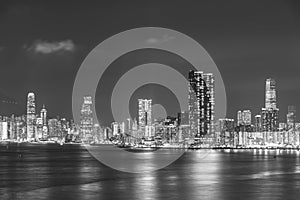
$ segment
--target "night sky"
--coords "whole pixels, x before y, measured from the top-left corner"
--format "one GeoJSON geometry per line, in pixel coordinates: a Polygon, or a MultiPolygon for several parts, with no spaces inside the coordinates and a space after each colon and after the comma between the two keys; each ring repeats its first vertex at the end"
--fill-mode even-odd
{"type": "MultiPolygon", "coordinates": [[[[72,89],[76,74],[83,60],[94,47],[107,38],[113,35],[126,30],[139,27],[163,27],[179,31],[197,40],[208,52],[220,70],[226,89],[228,106],[227,117],[236,118],[236,112],[240,109],[250,109],[254,115],[259,113],[260,109],[264,106],[264,95],[265,79],[271,77],[275,79],[277,83],[278,106],[280,110],[280,119],[284,121],[288,105],[295,105],[300,109],[300,5],[297,1],[211,1],[143,1],[139,0],[117,1],[30,1],[0,1],[0,114],[4,115],[25,113],[26,107],[26,97],[29,90],[35,92],[38,111],[45,104],[51,117],[58,115],[72,119],[72,89]]],[[[142,97],[143,92],[141,88],[134,96],[142,97]]],[[[102,118],[104,124],[109,124],[106,120],[102,118]]],[[[150,88],[144,87],[146,93],[150,88]]],[[[105,113],[100,115],[105,118],[105,113]]]]}

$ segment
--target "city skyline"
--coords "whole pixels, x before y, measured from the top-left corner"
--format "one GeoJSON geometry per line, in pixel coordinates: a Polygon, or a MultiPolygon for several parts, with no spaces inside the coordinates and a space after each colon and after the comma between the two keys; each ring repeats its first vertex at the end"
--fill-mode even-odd
{"type": "MultiPolygon", "coordinates": [[[[71,98],[73,82],[77,71],[84,58],[96,45],[110,36],[132,28],[149,26],[166,27],[183,32],[202,44],[214,60],[220,71],[225,84],[228,103],[228,113],[227,117],[234,118],[238,109],[248,109],[257,114],[263,106],[264,90],[261,86],[267,78],[272,77],[277,80],[278,105],[281,109],[279,120],[284,121],[288,105],[300,106],[298,70],[300,33],[300,29],[294,25],[300,18],[296,11],[299,6],[296,2],[288,1],[284,2],[254,1],[243,3],[233,0],[234,8],[228,3],[222,3],[217,6],[215,1],[203,2],[190,2],[188,11],[180,1],[172,1],[174,8],[170,10],[167,2],[149,2],[145,5],[138,1],[133,1],[129,3],[121,3],[125,8],[110,6],[114,3],[93,1],[87,5],[82,5],[75,1],[71,7],[65,2],[49,2],[43,1],[37,2],[1,2],[3,30],[0,34],[0,69],[1,79],[0,100],[0,114],[5,115],[18,112],[21,114],[26,108],[24,100],[29,90],[39,95],[38,102],[43,102],[49,110],[48,116],[63,115],[67,118],[71,118],[71,98]],[[114,26],[106,23],[107,17],[112,15],[121,16],[114,26]],[[70,13],[69,17],[65,17],[65,12],[70,13]],[[84,12],[93,13],[87,16],[84,12]],[[183,11],[184,15],[177,15],[183,11]],[[147,12],[147,17],[142,15],[147,12]],[[85,33],[89,33],[88,38],[85,33]]],[[[120,66],[130,64],[130,59],[137,59],[135,54],[123,60],[120,66]]],[[[108,76],[118,75],[118,71],[112,71],[108,76]]],[[[149,56],[148,52],[140,52],[141,56],[149,56]]],[[[140,92],[142,96],[152,88],[140,92]]],[[[101,99],[101,95],[95,99],[96,104],[101,99]]],[[[165,59],[173,59],[169,55],[165,59]]],[[[38,109],[43,105],[39,104],[38,109]]],[[[300,116],[296,116],[298,121],[300,116]]]]}

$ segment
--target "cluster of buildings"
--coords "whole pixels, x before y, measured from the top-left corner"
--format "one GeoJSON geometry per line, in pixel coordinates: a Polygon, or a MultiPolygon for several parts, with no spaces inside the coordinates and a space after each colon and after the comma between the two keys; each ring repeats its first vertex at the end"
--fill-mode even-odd
{"type": "Polygon", "coordinates": [[[188,106],[188,110],[180,113],[176,116],[157,119],[153,119],[152,114],[152,99],[138,99],[138,115],[137,119],[133,119],[129,118],[122,122],[112,122],[111,127],[103,127],[98,124],[94,123],[92,108],[93,102],[91,95],[83,97],[83,101],[80,113],[80,123],[76,124],[71,120],[64,118],[47,116],[47,111],[44,105],[40,111],[36,111],[35,93],[29,92],[27,98],[27,114],[20,116],[0,116],[0,140],[29,141],[47,141],[84,143],[104,143],[115,141],[126,143],[139,143],[142,141],[154,141],[155,143],[184,145],[186,146],[195,145],[215,147],[240,147],[271,146],[278,147],[285,146],[298,147],[300,143],[300,123],[296,123],[296,106],[289,106],[285,123],[279,123],[279,109],[276,103],[276,83],[274,79],[267,79],[265,86],[265,105],[258,114],[253,117],[250,110],[238,110],[236,119],[215,119],[215,81],[213,73],[205,73],[201,71],[196,71],[190,70],[188,76],[189,81],[188,106]]]}
{"type": "Polygon", "coordinates": [[[272,147],[299,147],[300,141],[300,123],[296,123],[296,107],[291,105],[288,109],[285,122],[279,122],[279,108],[277,107],[276,94],[276,81],[270,78],[266,80],[265,87],[265,106],[261,110],[259,114],[255,115],[253,120],[251,110],[241,110],[237,112],[237,120],[231,119],[219,119],[219,123],[217,124],[216,139],[216,145],[220,146],[235,147],[259,147],[263,146],[272,147]]]}
{"type": "Polygon", "coordinates": [[[138,120],[134,119],[127,119],[126,122],[113,122],[111,127],[114,138],[120,138],[128,142],[136,142],[141,140],[153,140],[157,143],[181,144],[205,144],[203,143],[212,144],[215,140],[215,80],[212,73],[205,73],[201,71],[195,71],[191,70],[188,75],[189,82],[188,105],[188,111],[184,111],[173,117],[169,116],[164,119],[152,119],[152,99],[138,99],[138,120]]]}
{"type": "Polygon", "coordinates": [[[6,140],[22,142],[29,141],[27,142],[40,141],[60,141],[65,140],[66,135],[79,131],[78,127],[71,121],[70,121],[65,118],[55,117],[57,118],[49,118],[47,115],[47,110],[43,104],[41,111],[37,111],[36,106],[35,95],[33,92],[29,92],[27,98],[27,105],[26,114],[19,116],[11,115],[10,117],[4,116],[0,116],[0,140],[6,140]]]}

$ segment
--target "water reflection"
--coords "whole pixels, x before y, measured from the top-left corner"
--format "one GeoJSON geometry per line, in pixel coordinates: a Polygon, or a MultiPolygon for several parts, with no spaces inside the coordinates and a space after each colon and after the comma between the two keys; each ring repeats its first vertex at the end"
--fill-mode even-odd
{"type": "MultiPolygon", "coordinates": [[[[126,173],[112,169],[102,164],[92,157],[89,152],[79,146],[23,146],[13,146],[8,150],[0,147],[0,199],[109,199],[226,199],[296,199],[300,194],[300,156],[299,151],[269,150],[228,150],[188,151],[179,159],[165,168],[155,171],[138,174],[126,173]],[[23,155],[21,160],[16,155],[19,150],[23,155]]],[[[136,159],[153,159],[152,154],[136,154],[136,159]]],[[[154,167],[146,163],[135,167],[154,167]]]]}

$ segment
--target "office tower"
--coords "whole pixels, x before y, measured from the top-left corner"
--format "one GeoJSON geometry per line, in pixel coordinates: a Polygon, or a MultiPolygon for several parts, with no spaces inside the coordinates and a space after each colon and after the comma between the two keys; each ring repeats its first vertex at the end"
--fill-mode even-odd
{"type": "Polygon", "coordinates": [[[296,107],[294,106],[288,106],[287,121],[287,130],[291,130],[293,131],[295,130],[296,116],[296,107]]]}
{"type": "Polygon", "coordinates": [[[138,123],[139,129],[142,133],[144,137],[151,137],[152,135],[152,99],[138,99],[138,114],[139,118],[138,123]]]}
{"type": "Polygon", "coordinates": [[[208,89],[207,92],[209,96],[209,102],[207,105],[208,109],[207,110],[207,120],[210,121],[208,129],[207,134],[214,134],[215,130],[215,81],[214,77],[212,73],[203,73],[203,78],[205,82],[207,89],[208,89]]]}
{"type": "Polygon", "coordinates": [[[105,139],[102,128],[101,128],[99,124],[95,123],[97,124],[94,124],[93,131],[94,132],[95,140],[96,143],[103,142],[105,139]]]}
{"type": "Polygon", "coordinates": [[[255,123],[254,121],[255,125],[255,132],[260,132],[262,130],[262,126],[261,115],[256,115],[255,118],[255,123]]]}
{"type": "Polygon", "coordinates": [[[36,119],[35,112],[35,96],[33,92],[29,92],[27,98],[27,140],[33,140],[35,136],[35,117],[36,119]]]}
{"type": "Polygon", "coordinates": [[[266,80],[265,95],[265,108],[268,109],[276,109],[276,88],[275,84],[276,84],[275,80],[271,78],[270,78],[266,80]]]}
{"type": "Polygon", "coordinates": [[[36,134],[36,138],[38,139],[42,139],[43,137],[43,121],[42,117],[37,117],[36,120],[36,128],[37,126],[36,130],[37,130],[36,134]]]}
{"type": "Polygon", "coordinates": [[[130,134],[131,130],[131,126],[132,126],[131,122],[131,118],[127,118],[125,128],[125,132],[130,134]]]}
{"type": "Polygon", "coordinates": [[[119,125],[120,133],[123,134],[125,133],[125,123],[123,122],[122,121],[119,125]]]}
{"type": "Polygon", "coordinates": [[[249,110],[244,110],[243,113],[242,118],[243,116],[243,124],[246,125],[251,125],[251,111],[249,110]]]}
{"type": "Polygon", "coordinates": [[[276,106],[276,91],[275,80],[270,78],[266,80],[265,102],[265,108],[262,108],[261,115],[262,127],[262,131],[267,132],[274,132],[278,131],[279,125],[279,110],[276,106]]]}
{"type": "Polygon", "coordinates": [[[42,123],[45,127],[47,124],[47,111],[45,107],[45,106],[44,104],[40,112],[40,116],[42,119],[42,123]]]}
{"type": "Polygon", "coordinates": [[[180,112],[182,113],[178,113],[178,124],[181,125],[189,125],[189,112],[185,111],[180,112]]]}
{"type": "Polygon", "coordinates": [[[232,146],[234,145],[234,119],[230,119],[224,118],[226,119],[219,119],[220,134],[220,138],[219,140],[221,145],[232,146]]]}
{"type": "Polygon", "coordinates": [[[5,140],[8,139],[8,123],[5,121],[0,121],[0,138],[1,140],[5,140]]]}
{"type": "Polygon", "coordinates": [[[134,131],[138,130],[138,124],[136,119],[134,117],[134,119],[132,123],[132,130],[136,130],[134,131]]]}
{"type": "Polygon", "coordinates": [[[113,122],[111,126],[113,136],[120,134],[119,133],[119,126],[118,122],[113,122]]]}
{"type": "Polygon", "coordinates": [[[189,108],[189,117],[190,129],[191,135],[195,135],[195,138],[200,138],[207,134],[211,134],[214,129],[214,122],[211,120],[214,120],[214,80],[212,74],[205,74],[201,71],[195,71],[191,70],[189,73],[189,94],[188,98],[189,108]]]}
{"type": "Polygon", "coordinates": [[[239,110],[237,114],[237,124],[238,126],[243,125],[243,122],[242,111],[239,110]]]}
{"type": "Polygon", "coordinates": [[[179,130],[180,138],[179,136],[179,141],[183,140],[187,140],[191,138],[194,138],[190,135],[189,134],[189,113],[188,111],[184,111],[180,113],[178,113],[178,120],[179,130]]]}
{"type": "Polygon", "coordinates": [[[49,119],[48,121],[48,125],[49,137],[50,138],[53,140],[57,140],[59,138],[59,134],[58,119],[54,118],[53,119],[49,119]]]}
{"type": "Polygon", "coordinates": [[[84,96],[83,98],[83,102],[80,114],[80,135],[83,141],[86,142],[90,143],[93,139],[93,122],[92,103],[92,97],[90,96],[84,96]]]}
{"type": "Polygon", "coordinates": [[[61,130],[62,138],[63,138],[68,134],[70,126],[69,122],[66,118],[62,118],[58,121],[60,121],[61,130]]]}
{"type": "Polygon", "coordinates": [[[262,108],[261,114],[262,130],[262,131],[267,132],[273,132],[278,131],[279,123],[279,110],[277,109],[268,109],[262,108]]]}
{"type": "Polygon", "coordinates": [[[251,111],[249,110],[244,110],[242,111],[238,111],[237,116],[237,124],[238,126],[245,125],[251,125],[251,111]]]}
{"type": "Polygon", "coordinates": [[[17,135],[16,131],[17,133],[16,119],[13,113],[12,115],[7,122],[8,122],[8,139],[12,139],[13,140],[17,139],[17,135]]]}

